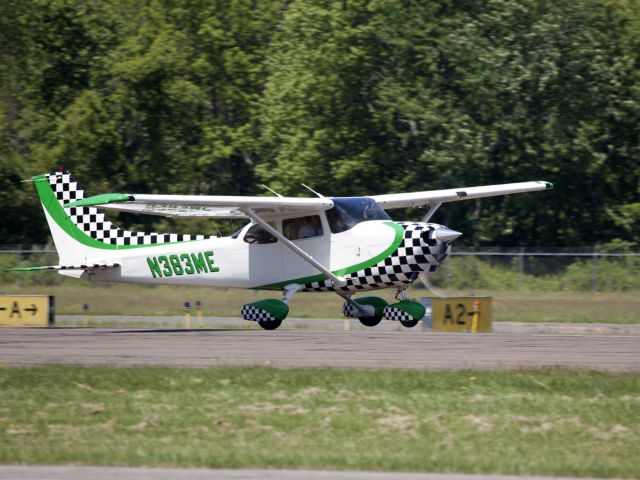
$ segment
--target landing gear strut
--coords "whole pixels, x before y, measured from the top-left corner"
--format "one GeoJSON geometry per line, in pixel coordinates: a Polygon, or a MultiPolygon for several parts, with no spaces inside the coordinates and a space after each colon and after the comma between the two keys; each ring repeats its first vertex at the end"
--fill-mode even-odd
{"type": "Polygon", "coordinates": [[[397,289],[395,297],[396,300],[403,300],[401,301],[407,300],[407,293],[406,293],[408,286],[406,285],[402,285],[404,286],[397,287],[397,289]]]}

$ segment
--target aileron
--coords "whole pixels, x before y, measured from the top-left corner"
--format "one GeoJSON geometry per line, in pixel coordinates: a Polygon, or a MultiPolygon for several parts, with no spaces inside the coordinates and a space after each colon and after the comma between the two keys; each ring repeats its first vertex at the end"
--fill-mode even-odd
{"type": "Polygon", "coordinates": [[[516,183],[471,187],[429,191],[405,193],[391,194],[372,196],[375,201],[384,208],[389,209],[414,207],[444,203],[465,200],[482,198],[551,189],[553,186],[551,183],[543,181],[533,181],[516,183]]]}

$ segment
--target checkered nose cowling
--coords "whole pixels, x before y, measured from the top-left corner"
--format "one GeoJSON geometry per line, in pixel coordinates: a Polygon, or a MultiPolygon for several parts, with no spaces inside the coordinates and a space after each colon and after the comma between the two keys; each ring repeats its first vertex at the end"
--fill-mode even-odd
{"type": "Polygon", "coordinates": [[[363,291],[404,285],[414,282],[422,272],[434,273],[437,268],[447,257],[452,245],[436,241],[435,230],[441,225],[424,223],[397,222],[404,230],[402,241],[396,251],[376,265],[344,276],[348,284],[342,287],[333,287],[331,280],[326,280],[305,284],[305,291],[363,291]]]}
{"type": "MultiPolygon", "coordinates": [[[[100,213],[96,207],[72,207],[65,210],[72,221],[79,229],[92,238],[107,244],[118,245],[149,245],[206,239],[204,235],[167,234],[147,233],[127,231],[117,227],[105,218],[104,214],[100,213]]],[[[61,205],[86,198],[84,191],[68,172],[58,172],[47,175],[48,182],[61,205]]]]}

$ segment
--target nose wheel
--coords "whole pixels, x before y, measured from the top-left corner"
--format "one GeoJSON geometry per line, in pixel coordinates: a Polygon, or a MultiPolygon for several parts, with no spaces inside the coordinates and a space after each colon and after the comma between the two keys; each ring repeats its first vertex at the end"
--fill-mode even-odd
{"type": "Polygon", "coordinates": [[[419,322],[419,320],[417,319],[414,319],[410,320],[399,320],[399,323],[405,327],[408,328],[412,328],[416,326],[419,322]]]}

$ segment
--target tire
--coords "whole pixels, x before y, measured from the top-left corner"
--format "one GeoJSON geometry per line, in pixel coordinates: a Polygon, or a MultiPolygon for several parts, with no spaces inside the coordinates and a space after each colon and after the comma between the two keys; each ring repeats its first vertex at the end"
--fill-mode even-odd
{"type": "Polygon", "coordinates": [[[274,330],[278,328],[281,324],[283,320],[259,320],[258,323],[263,329],[268,330],[274,330]]]}
{"type": "Polygon", "coordinates": [[[372,317],[358,317],[358,320],[365,326],[369,327],[373,327],[377,325],[381,322],[382,318],[382,316],[376,316],[372,317]]]}
{"type": "Polygon", "coordinates": [[[413,320],[400,320],[400,322],[404,327],[408,328],[412,328],[416,326],[419,322],[418,318],[413,320]]]}

